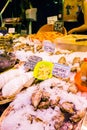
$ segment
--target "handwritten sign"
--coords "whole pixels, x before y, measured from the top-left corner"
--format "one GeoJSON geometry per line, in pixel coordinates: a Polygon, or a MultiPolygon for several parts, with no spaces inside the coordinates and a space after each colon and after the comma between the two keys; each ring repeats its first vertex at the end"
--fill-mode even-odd
{"type": "Polygon", "coordinates": [[[40,61],[42,61],[42,58],[38,56],[30,56],[28,60],[25,64],[25,65],[27,69],[30,68],[28,69],[33,70],[36,64],[40,61]]]}
{"type": "Polygon", "coordinates": [[[68,66],[56,63],[55,62],[53,69],[52,74],[57,77],[66,78],[69,76],[70,71],[70,67],[68,66]]]}
{"type": "Polygon", "coordinates": [[[63,33],[64,23],[63,21],[56,21],[54,24],[54,29],[55,31],[59,31],[59,32],[63,33]]]}
{"type": "Polygon", "coordinates": [[[49,40],[45,40],[44,42],[43,40],[44,51],[49,52],[50,52],[54,53],[55,49],[55,45],[50,41],[49,40]]]}
{"type": "Polygon", "coordinates": [[[40,80],[44,80],[52,77],[53,63],[46,61],[41,61],[37,63],[34,69],[34,77],[40,80]]]}

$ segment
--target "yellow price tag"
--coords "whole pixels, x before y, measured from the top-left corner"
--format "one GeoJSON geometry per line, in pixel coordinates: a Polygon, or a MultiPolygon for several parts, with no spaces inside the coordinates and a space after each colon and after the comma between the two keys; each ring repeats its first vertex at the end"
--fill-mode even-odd
{"type": "Polygon", "coordinates": [[[34,77],[40,80],[44,80],[52,77],[53,64],[50,62],[45,61],[41,61],[37,63],[34,69],[34,77]]]}

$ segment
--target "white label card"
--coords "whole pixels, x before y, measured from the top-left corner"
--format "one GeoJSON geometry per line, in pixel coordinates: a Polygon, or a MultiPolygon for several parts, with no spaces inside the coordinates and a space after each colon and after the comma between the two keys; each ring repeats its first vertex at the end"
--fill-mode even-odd
{"type": "Polygon", "coordinates": [[[28,60],[25,64],[25,67],[31,69],[29,70],[33,70],[36,64],[40,61],[42,61],[42,58],[37,56],[30,56],[28,60]]]}
{"type": "Polygon", "coordinates": [[[56,20],[57,22],[57,16],[49,16],[51,17],[47,17],[47,24],[54,24],[55,22],[56,20]]]}
{"type": "Polygon", "coordinates": [[[44,51],[49,52],[50,52],[54,53],[55,49],[55,45],[50,41],[49,40],[45,40],[44,42],[43,40],[44,51]]]}
{"type": "Polygon", "coordinates": [[[9,28],[8,31],[8,33],[15,33],[15,28],[9,28]]]}
{"type": "Polygon", "coordinates": [[[70,67],[68,66],[56,63],[55,62],[53,69],[52,74],[57,77],[66,78],[70,77],[69,76],[70,71],[70,67]]]}

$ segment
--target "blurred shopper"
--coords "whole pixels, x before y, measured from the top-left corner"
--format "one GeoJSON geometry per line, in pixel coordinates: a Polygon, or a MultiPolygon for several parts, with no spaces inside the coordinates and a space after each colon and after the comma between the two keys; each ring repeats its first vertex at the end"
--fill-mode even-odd
{"type": "Polygon", "coordinates": [[[69,30],[68,34],[76,33],[79,34],[77,33],[83,34],[87,34],[87,0],[82,0],[82,9],[79,14],[77,18],[78,22],[79,23],[84,23],[83,24],[79,26],[70,30],[69,30]],[[84,18],[83,22],[82,21],[83,17],[84,17],[84,18]],[[83,16],[83,15],[84,15],[85,16],[83,16]]]}

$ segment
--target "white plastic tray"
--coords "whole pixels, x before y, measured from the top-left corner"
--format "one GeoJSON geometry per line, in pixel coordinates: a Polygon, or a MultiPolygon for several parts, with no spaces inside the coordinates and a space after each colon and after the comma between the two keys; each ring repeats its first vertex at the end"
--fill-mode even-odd
{"type": "Polygon", "coordinates": [[[83,51],[81,52],[87,51],[87,35],[78,35],[70,34],[72,35],[67,35],[63,37],[59,38],[58,38],[53,42],[57,45],[55,46],[61,49],[67,49],[71,51],[83,51]]]}

